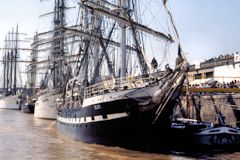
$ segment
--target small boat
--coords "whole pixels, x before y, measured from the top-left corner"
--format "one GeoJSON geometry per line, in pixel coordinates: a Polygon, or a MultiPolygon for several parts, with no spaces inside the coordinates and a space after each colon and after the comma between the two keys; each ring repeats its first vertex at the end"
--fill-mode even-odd
{"type": "Polygon", "coordinates": [[[240,129],[238,128],[234,128],[230,126],[225,123],[225,118],[218,110],[217,113],[217,118],[219,123],[202,130],[196,133],[194,133],[194,137],[195,137],[197,142],[203,145],[209,146],[220,147],[226,146],[231,147],[235,146],[240,145],[240,129]]]}
{"type": "Polygon", "coordinates": [[[171,133],[173,138],[173,142],[181,145],[184,144],[191,144],[191,148],[193,146],[197,147],[198,146],[207,146],[213,148],[220,148],[224,147],[224,149],[231,149],[232,147],[240,145],[240,130],[239,128],[235,128],[225,124],[224,119],[224,118],[218,111],[217,116],[219,123],[215,124],[207,122],[200,122],[194,119],[178,118],[171,123],[171,133]]]}
{"type": "Polygon", "coordinates": [[[27,113],[34,113],[35,104],[33,103],[26,103],[22,106],[21,110],[22,112],[27,113]]]}
{"type": "Polygon", "coordinates": [[[212,146],[221,147],[226,146],[230,147],[239,145],[240,143],[240,129],[231,127],[229,126],[214,126],[202,130],[196,133],[194,133],[194,136],[197,142],[200,144],[208,146],[212,146]]]}
{"type": "Polygon", "coordinates": [[[169,132],[169,137],[171,137],[169,140],[169,144],[170,144],[172,149],[173,148],[188,150],[194,150],[198,148],[199,144],[200,143],[196,141],[195,134],[196,133],[200,132],[200,131],[208,128],[212,125],[214,125],[211,123],[201,122],[195,119],[183,118],[177,118],[171,121],[171,128],[169,132]]]}
{"type": "Polygon", "coordinates": [[[36,100],[35,98],[33,99],[28,98],[25,102],[25,103],[21,105],[21,111],[25,113],[34,113],[35,104],[36,100]]]}

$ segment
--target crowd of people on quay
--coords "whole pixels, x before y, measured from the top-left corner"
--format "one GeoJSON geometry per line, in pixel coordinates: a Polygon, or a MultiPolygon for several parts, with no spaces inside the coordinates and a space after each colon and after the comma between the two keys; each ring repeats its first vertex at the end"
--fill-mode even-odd
{"type": "Polygon", "coordinates": [[[198,84],[193,84],[191,85],[190,83],[189,87],[192,88],[240,88],[240,81],[238,80],[234,80],[230,82],[221,82],[223,83],[216,81],[214,81],[209,83],[209,82],[198,84]]]}
{"type": "Polygon", "coordinates": [[[234,53],[223,55],[222,54],[218,56],[205,60],[203,61],[206,62],[214,62],[214,61],[228,58],[233,58],[234,56],[234,54],[239,54],[239,52],[235,52],[237,53],[234,53]]]}

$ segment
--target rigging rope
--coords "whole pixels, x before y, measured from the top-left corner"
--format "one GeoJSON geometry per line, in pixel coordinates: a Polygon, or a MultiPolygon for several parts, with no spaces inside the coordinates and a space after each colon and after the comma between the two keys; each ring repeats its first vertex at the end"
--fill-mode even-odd
{"type": "Polygon", "coordinates": [[[131,28],[132,28],[132,32],[134,40],[136,47],[138,57],[140,65],[141,65],[141,70],[142,74],[147,74],[147,73],[149,70],[146,60],[144,57],[145,56],[143,52],[142,53],[141,48],[139,42],[137,38],[138,34],[137,33],[136,28],[133,23],[133,21],[129,12],[128,11],[127,15],[130,22],[131,28]]]}
{"type": "Polygon", "coordinates": [[[152,0],[148,0],[148,4],[146,4],[143,2],[141,3],[145,5],[143,6],[146,8],[144,8],[142,13],[139,14],[142,16],[144,16],[146,10],[147,11],[148,11],[148,7],[149,7],[152,0]]]}

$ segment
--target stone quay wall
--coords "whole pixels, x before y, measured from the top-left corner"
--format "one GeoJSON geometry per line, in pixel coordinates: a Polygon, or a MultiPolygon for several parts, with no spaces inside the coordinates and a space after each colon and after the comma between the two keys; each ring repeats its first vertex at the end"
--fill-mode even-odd
{"type": "Polygon", "coordinates": [[[240,93],[237,93],[233,94],[215,94],[193,95],[189,95],[188,97],[184,96],[180,97],[179,105],[176,107],[174,115],[175,119],[177,117],[191,118],[196,119],[200,121],[204,121],[209,122],[218,123],[216,116],[217,111],[219,111],[225,118],[225,123],[234,127],[240,127],[240,93]]]}

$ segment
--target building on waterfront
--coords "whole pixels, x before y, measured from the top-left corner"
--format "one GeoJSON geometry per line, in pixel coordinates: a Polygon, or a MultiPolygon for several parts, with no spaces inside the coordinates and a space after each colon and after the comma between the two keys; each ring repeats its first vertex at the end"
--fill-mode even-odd
{"type": "Polygon", "coordinates": [[[217,81],[220,83],[227,83],[237,80],[235,81],[240,81],[240,55],[237,51],[236,53],[229,55],[230,54],[225,55],[221,55],[215,58],[212,58],[203,62],[199,64],[195,64],[190,66],[188,75],[190,84],[213,83],[211,82],[217,81]]]}

